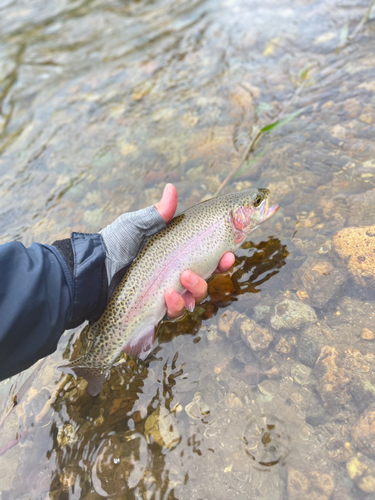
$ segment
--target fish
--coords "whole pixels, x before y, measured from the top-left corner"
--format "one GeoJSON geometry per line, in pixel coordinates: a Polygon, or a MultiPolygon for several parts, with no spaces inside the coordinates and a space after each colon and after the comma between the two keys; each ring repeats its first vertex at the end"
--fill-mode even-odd
{"type": "Polygon", "coordinates": [[[205,201],[193,206],[171,220],[164,229],[150,238],[141,250],[117,288],[100,319],[95,323],[85,326],[87,337],[93,341],[85,354],[67,364],[58,367],[61,371],[88,380],[88,393],[94,397],[100,392],[110,373],[111,368],[123,350],[131,357],[137,357],[144,360],[151,351],[155,340],[156,327],[166,314],[166,305],[164,295],[168,288],[172,288],[182,295],[187,291],[181,283],[180,278],[183,271],[190,270],[206,280],[213,274],[222,256],[228,251],[235,252],[256,228],[262,223],[267,220],[278,210],[278,206],[269,207],[268,190],[263,188],[251,189],[230,193],[205,201]]]}

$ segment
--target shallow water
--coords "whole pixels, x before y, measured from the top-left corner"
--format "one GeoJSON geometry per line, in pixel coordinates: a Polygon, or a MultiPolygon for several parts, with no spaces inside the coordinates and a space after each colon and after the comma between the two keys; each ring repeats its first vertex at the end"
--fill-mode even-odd
{"type": "MultiPolygon", "coordinates": [[[[86,344],[77,331],[64,333],[57,352],[45,360],[30,387],[5,422],[0,437],[0,449],[22,434],[20,441],[0,458],[0,499],[268,499],[371,499],[375,493],[375,412],[375,282],[363,272],[363,258],[372,265],[371,255],[360,255],[352,266],[338,255],[335,234],[343,228],[375,225],[375,24],[371,19],[351,42],[345,43],[367,9],[368,2],[247,0],[166,1],[43,1],[0,0],[0,242],[14,241],[50,243],[75,231],[95,232],[123,212],[156,203],[167,181],[177,185],[181,210],[215,194],[224,179],[240,165],[246,150],[259,129],[300,111],[291,121],[262,135],[247,158],[253,161],[240,178],[229,180],[222,192],[254,186],[270,188],[272,201],[282,207],[238,253],[233,273],[210,281],[210,297],[181,322],[162,325],[157,348],[146,364],[132,361],[113,370],[111,377],[98,397],[88,397],[84,381],[67,381],[55,368],[63,358],[76,357],[86,344]]],[[[0,416],[33,369],[0,384],[0,416]]]]}

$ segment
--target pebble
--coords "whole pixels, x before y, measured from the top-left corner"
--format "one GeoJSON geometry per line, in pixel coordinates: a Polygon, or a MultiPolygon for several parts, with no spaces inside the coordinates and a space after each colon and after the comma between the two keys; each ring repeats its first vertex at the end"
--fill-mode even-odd
{"type": "Polygon", "coordinates": [[[312,306],[322,308],[325,304],[331,300],[342,287],[346,281],[346,277],[340,269],[334,267],[330,262],[323,260],[317,260],[311,264],[301,277],[302,282],[304,286],[312,306]]]}
{"type": "Polygon", "coordinates": [[[320,500],[328,500],[331,496],[335,488],[335,482],[334,478],[331,474],[318,471],[312,471],[308,476],[298,470],[289,467],[287,487],[290,500],[299,500],[303,499],[320,500]]]}
{"type": "Polygon", "coordinates": [[[333,241],[334,247],[340,257],[346,263],[350,273],[358,285],[366,287],[367,286],[372,287],[375,283],[375,225],[371,226],[359,227],[352,227],[344,228],[335,235],[333,241]]]}
{"type": "Polygon", "coordinates": [[[323,402],[324,408],[329,411],[334,413],[340,411],[342,407],[350,401],[351,397],[347,387],[349,380],[344,368],[342,366],[342,356],[339,356],[339,352],[334,347],[328,346],[324,346],[316,363],[314,370],[315,375],[318,380],[317,390],[323,402]]]}
{"type": "Polygon", "coordinates": [[[194,394],[193,399],[189,404],[185,406],[185,410],[189,417],[196,420],[199,420],[206,415],[210,414],[210,408],[202,399],[201,394],[198,392],[194,394]]]}
{"type": "Polygon", "coordinates": [[[291,347],[288,342],[283,336],[276,345],[275,347],[275,351],[280,353],[283,354],[290,354],[291,352],[291,347]]]}
{"type": "Polygon", "coordinates": [[[159,406],[147,419],[145,423],[145,434],[149,442],[151,436],[153,440],[162,447],[170,448],[180,440],[180,435],[176,427],[173,415],[164,406],[159,406]]]}
{"type": "Polygon", "coordinates": [[[317,359],[318,359],[320,352],[320,346],[318,342],[313,338],[309,335],[304,332],[300,337],[298,345],[297,352],[299,359],[306,365],[312,368],[314,367],[317,359]]]}
{"type": "Polygon", "coordinates": [[[352,457],[347,461],[346,466],[349,477],[353,480],[358,487],[359,488],[366,493],[375,493],[375,462],[362,454],[358,453],[357,455],[352,457]]]}
{"type": "Polygon", "coordinates": [[[367,340],[369,341],[374,340],[375,336],[374,332],[371,330],[367,328],[363,328],[363,329],[361,337],[363,340],[367,340]]]}
{"type": "Polygon", "coordinates": [[[305,365],[301,364],[297,364],[296,366],[292,368],[291,372],[294,382],[302,386],[310,385],[314,383],[312,379],[312,369],[309,367],[305,365]]]}
{"type": "Polygon", "coordinates": [[[262,327],[252,320],[243,315],[242,315],[240,323],[240,328],[242,339],[250,346],[252,350],[255,354],[262,353],[267,350],[270,344],[273,340],[273,336],[267,328],[262,327]]]}
{"type": "Polygon", "coordinates": [[[352,429],[352,438],[354,443],[357,447],[360,450],[364,453],[369,456],[375,456],[375,411],[369,410],[362,415],[352,429]]]}
{"type": "Polygon", "coordinates": [[[304,325],[310,323],[315,323],[317,319],[316,313],[312,307],[302,302],[288,299],[284,299],[275,306],[275,311],[274,315],[271,319],[271,325],[275,330],[286,329],[299,329],[304,325]]]}

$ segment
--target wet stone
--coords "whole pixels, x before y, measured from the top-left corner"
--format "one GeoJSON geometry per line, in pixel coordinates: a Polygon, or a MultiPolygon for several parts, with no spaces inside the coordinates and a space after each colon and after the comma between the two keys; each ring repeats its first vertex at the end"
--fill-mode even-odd
{"type": "Polygon", "coordinates": [[[288,480],[287,485],[290,500],[329,500],[335,488],[335,482],[334,477],[330,474],[317,471],[313,471],[308,474],[306,474],[296,469],[289,468],[288,473],[288,480]]]}
{"type": "Polygon", "coordinates": [[[76,433],[74,428],[73,425],[69,424],[70,423],[66,423],[61,427],[59,428],[57,436],[57,441],[60,447],[62,448],[68,445],[72,445],[77,439],[76,433]]]}
{"type": "Polygon", "coordinates": [[[299,329],[304,325],[311,323],[315,323],[317,319],[314,309],[310,306],[302,302],[288,299],[285,299],[276,305],[273,317],[271,319],[271,325],[275,330],[286,329],[299,329]]]}
{"type": "Polygon", "coordinates": [[[282,337],[278,342],[275,347],[275,351],[282,354],[290,354],[292,350],[291,347],[286,338],[282,337]]]}
{"type": "Polygon", "coordinates": [[[329,421],[331,417],[329,415],[325,410],[321,404],[321,403],[317,397],[313,397],[315,398],[311,398],[309,407],[306,410],[306,422],[310,425],[314,427],[325,424],[329,421]]]}
{"type": "Polygon", "coordinates": [[[185,406],[185,410],[188,416],[193,419],[198,420],[202,419],[206,415],[210,414],[210,409],[209,405],[204,402],[200,393],[198,392],[194,394],[193,400],[189,404],[185,406]]]}
{"type": "Polygon", "coordinates": [[[150,442],[150,438],[160,446],[162,447],[171,448],[173,445],[178,443],[180,439],[180,435],[176,427],[176,423],[173,415],[164,406],[160,406],[146,419],[145,426],[145,435],[150,442]]]}
{"type": "Polygon", "coordinates": [[[250,347],[255,354],[260,354],[267,350],[270,344],[273,340],[273,337],[270,331],[266,328],[259,325],[254,321],[250,319],[243,315],[241,315],[241,318],[238,318],[242,338],[250,347]]]}
{"type": "Polygon", "coordinates": [[[314,371],[315,375],[318,381],[317,386],[317,390],[323,402],[325,409],[332,412],[337,412],[341,410],[342,406],[346,404],[350,399],[350,395],[348,389],[348,385],[349,379],[342,365],[342,357],[334,347],[328,346],[324,346],[318,359],[314,371]]]}
{"type": "Polygon", "coordinates": [[[363,328],[362,334],[361,337],[363,340],[367,340],[370,341],[375,339],[375,333],[371,330],[367,328],[363,328]]]}
{"type": "Polygon", "coordinates": [[[236,320],[239,315],[240,314],[236,311],[227,311],[220,317],[218,325],[219,326],[219,330],[225,333],[227,337],[234,337],[235,332],[237,329],[235,325],[236,320]]]}
{"type": "Polygon", "coordinates": [[[348,474],[352,481],[357,485],[359,489],[366,493],[375,493],[375,461],[360,453],[356,454],[358,455],[352,457],[347,461],[346,466],[348,474]]]}
{"type": "Polygon", "coordinates": [[[314,367],[317,360],[319,356],[321,347],[319,343],[311,336],[304,332],[301,334],[298,345],[297,352],[299,359],[306,365],[312,368],[314,367]]]}
{"type": "Polygon", "coordinates": [[[246,383],[249,385],[254,386],[260,383],[265,377],[265,373],[258,364],[259,363],[251,363],[253,364],[246,365],[243,369],[239,374],[239,378],[240,378],[246,383]]]}
{"type": "Polygon", "coordinates": [[[375,457],[375,410],[368,410],[362,415],[352,429],[352,436],[353,442],[357,447],[360,450],[367,455],[375,457]]]}
{"type": "MultiPolygon", "coordinates": [[[[347,201],[348,211],[348,219],[347,224],[351,226],[367,225],[371,225],[375,224],[375,189],[369,190],[359,194],[355,194],[348,197],[347,201]]],[[[369,170],[373,172],[373,163],[370,161],[363,164],[364,168],[366,168],[366,164],[370,164],[369,170]]]]}
{"type": "Polygon", "coordinates": [[[291,374],[295,383],[302,386],[306,386],[313,385],[315,384],[315,380],[312,376],[312,369],[309,367],[305,365],[301,364],[298,364],[292,368],[291,374]]]}
{"type": "Polygon", "coordinates": [[[375,226],[367,226],[365,227],[352,227],[344,228],[336,234],[333,240],[334,248],[346,264],[350,273],[358,285],[366,287],[374,287],[375,283],[375,226]]]}
{"type": "Polygon", "coordinates": [[[301,280],[308,295],[310,304],[315,307],[322,308],[325,304],[331,300],[342,287],[346,281],[346,277],[340,269],[334,267],[329,261],[319,260],[311,264],[301,277],[301,280]]]}

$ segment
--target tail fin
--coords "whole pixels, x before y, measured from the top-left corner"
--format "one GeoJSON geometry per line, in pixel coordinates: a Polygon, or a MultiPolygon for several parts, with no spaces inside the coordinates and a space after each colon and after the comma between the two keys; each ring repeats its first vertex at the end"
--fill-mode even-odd
{"type": "Polygon", "coordinates": [[[97,368],[92,367],[84,366],[83,356],[67,364],[56,367],[61,371],[65,373],[73,375],[76,380],[78,376],[79,377],[83,377],[88,383],[88,391],[91,396],[95,396],[100,393],[107,378],[108,372],[102,370],[97,368]]]}

